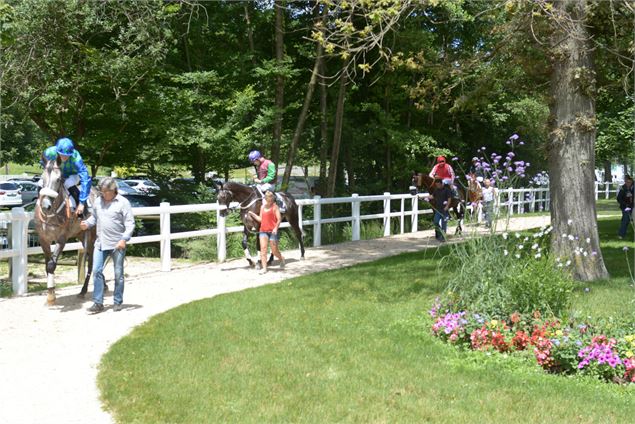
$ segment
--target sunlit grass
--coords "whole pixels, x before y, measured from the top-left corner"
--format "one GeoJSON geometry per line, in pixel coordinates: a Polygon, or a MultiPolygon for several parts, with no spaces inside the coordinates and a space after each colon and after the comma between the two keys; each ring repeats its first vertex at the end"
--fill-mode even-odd
{"type": "MultiPolygon", "coordinates": [[[[349,268],[315,274],[272,285],[195,302],[157,316],[115,344],[102,361],[98,382],[105,404],[121,423],[278,422],[493,422],[505,423],[548,422],[630,422],[635,405],[633,389],[582,378],[567,378],[548,375],[521,358],[489,357],[479,352],[461,352],[435,341],[421,322],[434,297],[442,291],[446,279],[437,272],[438,258],[448,252],[443,249],[401,255],[349,268]]],[[[629,282],[620,255],[609,241],[604,257],[613,268],[614,279],[593,285],[592,291],[576,298],[575,307],[583,313],[602,314],[617,313],[628,304],[629,282]]],[[[599,222],[601,231],[606,238],[617,230],[617,220],[599,222]]]]}

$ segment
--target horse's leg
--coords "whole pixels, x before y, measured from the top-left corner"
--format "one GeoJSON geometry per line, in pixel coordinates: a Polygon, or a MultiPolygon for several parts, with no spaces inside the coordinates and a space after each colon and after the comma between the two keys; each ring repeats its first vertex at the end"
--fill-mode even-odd
{"type": "MultiPolygon", "coordinates": [[[[55,283],[54,274],[56,269],[57,263],[59,256],[63,250],[66,242],[65,238],[57,241],[54,253],[51,256],[50,254],[46,264],[47,278],[47,304],[50,306],[54,305],[56,300],[55,287],[55,283]]],[[[50,246],[49,251],[50,253],[50,246]]]]}
{"type": "Polygon", "coordinates": [[[259,268],[260,270],[258,261],[257,260],[255,265],[252,259],[250,252],[248,248],[248,240],[249,232],[246,227],[244,227],[242,243],[242,246],[244,250],[245,256],[248,262],[250,267],[254,267],[256,265],[258,270],[259,268]]]}
{"type": "Polygon", "coordinates": [[[459,200],[453,209],[455,214],[457,218],[457,227],[454,234],[461,235],[463,230],[462,227],[463,220],[464,216],[464,212],[461,210],[463,205],[459,200]]]}
{"type": "Polygon", "coordinates": [[[303,234],[298,221],[299,218],[296,210],[290,209],[288,214],[287,219],[291,226],[294,232],[294,234],[300,245],[301,257],[300,259],[304,259],[305,253],[305,249],[304,245],[303,234]]]}
{"type": "Polygon", "coordinates": [[[51,249],[51,241],[40,238],[40,244],[44,254],[45,267],[45,271],[47,276],[47,302],[49,305],[53,305],[55,301],[54,284],[54,276],[51,274],[49,277],[49,263],[51,259],[52,254],[51,249]]]}
{"type": "Polygon", "coordinates": [[[83,299],[87,292],[90,279],[92,273],[94,248],[95,238],[94,230],[89,230],[87,238],[87,243],[83,246],[87,256],[87,264],[84,265],[88,267],[86,274],[84,282],[80,292],[77,296],[83,299]]]}

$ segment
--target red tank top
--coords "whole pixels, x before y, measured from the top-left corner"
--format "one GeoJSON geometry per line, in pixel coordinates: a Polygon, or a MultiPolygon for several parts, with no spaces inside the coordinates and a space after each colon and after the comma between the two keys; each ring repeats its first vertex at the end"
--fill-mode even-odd
{"type": "Polygon", "coordinates": [[[276,213],[275,213],[277,206],[273,205],[268,211],[263,205],[262,214],[262,220],[260,226],[260,232],[271,232],[275,227],[277,223],[276,213]]]}

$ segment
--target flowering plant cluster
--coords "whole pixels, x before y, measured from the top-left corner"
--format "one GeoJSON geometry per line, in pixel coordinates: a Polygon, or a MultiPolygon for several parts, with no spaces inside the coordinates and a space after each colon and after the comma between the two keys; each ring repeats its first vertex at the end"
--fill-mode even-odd
{"type": "Polygon", "coordinates": [[[468,349],[509,354],[526,351],[543,369],[553,373],[571,374],[578,373],[595,376],[603,380],[624,383],[635,383],[635,334],[612,337],[603,333],[596,334],[601,328],[586,324],[565,323],[557,319],[543,319],[538,311],[530,317],[515,313],[505,320],[487,318],[480,314],[464,311],[439,313],[441,307],[437,300],[430,313],[433,319],[432,333],[446,342],[468,349]]]}

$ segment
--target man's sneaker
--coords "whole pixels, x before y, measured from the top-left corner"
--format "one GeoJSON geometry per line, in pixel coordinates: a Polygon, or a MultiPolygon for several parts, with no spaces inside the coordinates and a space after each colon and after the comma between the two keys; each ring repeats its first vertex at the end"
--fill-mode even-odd
{"type": "Polygon", "coordinates": [[[283,268],[284,270],[285,266],[286,263],[284,258],[280,260],[279,266],[282,270],[283,268]]]}
{"type": "Polygon", "coordinates": [[[122,304],[114,304],[113,306],[113,310],[114,312],[118,312],[122,310],[123,308],[122,304]]]}
{"type": "Polygon", "coordinates": [[[103,312],[104,308],[103,304],[94,303],[91,307],[87,309],[87,313],[88,312],[92,314],[96,314],[102,312],[103,312]]]}

